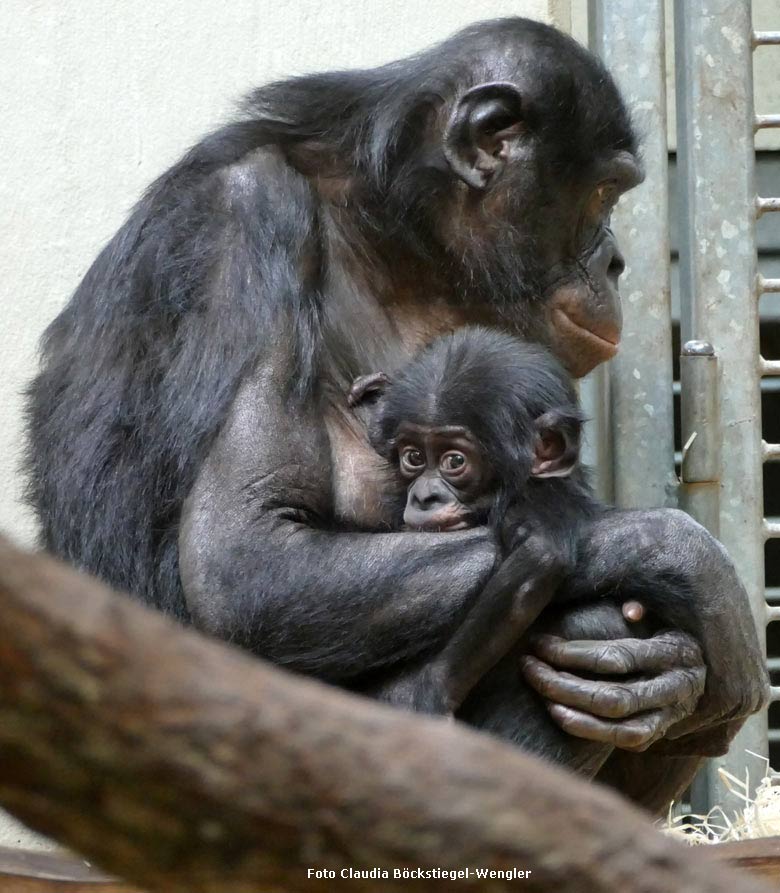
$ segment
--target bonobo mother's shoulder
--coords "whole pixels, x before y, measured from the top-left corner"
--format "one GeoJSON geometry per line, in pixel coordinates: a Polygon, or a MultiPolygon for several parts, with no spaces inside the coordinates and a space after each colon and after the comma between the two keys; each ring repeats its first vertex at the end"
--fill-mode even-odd
{"type": "Polygon", "coordinates": [[[252,209],[262,217],[279,216],[286,208],[292,212],[301,202],[308,206],[312,203],[313,192],[306,178],[290,165],[283,150],[276,144],[272,143],[253,127],[254,122],[240,122],[225,127],[208,136],[191,148],[179,161],[152,184],[140,204],[140,209],[150,212],[183,210],[190,206],[208,204],[216,211],[252,209]]]}
{"type": "Polygon", "coordinates": [[[228,207],[233,208],[251,205],[260,205],[258,209],[267,213],[277,214],[286,207],[290,208],[300,203],[309,206],[314,202],[313,192],[307,179],[293,168],[286,160],[282,151],[277,146],[265,146],[254,150],[241,158],[221,168],[216,174],[219,190],[228,207]]]}

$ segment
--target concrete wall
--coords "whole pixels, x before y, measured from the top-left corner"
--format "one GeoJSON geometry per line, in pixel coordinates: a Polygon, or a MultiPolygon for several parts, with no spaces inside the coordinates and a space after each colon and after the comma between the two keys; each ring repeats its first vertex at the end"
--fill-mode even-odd
{"type": "MultiPolygon", "coordinates": [[[[469,0],[328,0],[136,0],[132,3],[108,3],[100,0],[3,0],[0,36],[0,120],[2,124],[0,168],[0,528],[25,544],[34,541],[33,522],[21,501],[22,481],[18,471],[22,437],[21,392],[35,370],[36,344],[43,329],[64,304],[103,243],[113,234],[144,187],[201,135],[229,117],[237,99],[254,86],[271,79],[320,69],[376,65],[421,49],[476,19],[518,13],[568,26],[567,0],[483,0],[476,6],[469,0]]],[[[0,819],[0,845],[35,845],[22,829],[0,819]]]]}

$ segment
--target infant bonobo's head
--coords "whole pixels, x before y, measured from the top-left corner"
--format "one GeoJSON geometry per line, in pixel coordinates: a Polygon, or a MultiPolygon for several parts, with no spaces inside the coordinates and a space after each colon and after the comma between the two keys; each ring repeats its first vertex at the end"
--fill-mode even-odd
{"type": "Polygon", "coordinates": [[[372,405],[368,428],[373,447],[396,467],[408,490],[403,522],[411,528],[426,530],[456,530],[484,523],[494,506],[519,502],[528,494],[534,480],[570,475],[578,464],[581,415],[573,385],[565,370],[545,347],[524,342],[503,333],[479,327],[467,327],[433,342],[391,378],[379,372],[357,378],[349,393],[350,406],[372,405]]]}

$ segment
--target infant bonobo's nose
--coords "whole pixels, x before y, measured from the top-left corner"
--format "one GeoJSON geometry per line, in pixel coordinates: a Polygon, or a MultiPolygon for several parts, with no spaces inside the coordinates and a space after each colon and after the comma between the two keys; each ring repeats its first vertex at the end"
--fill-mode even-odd
{"type": "Polygon", "coordinates": [[[444,530],[459,529],[466,524],[467,512],[455,495],[441,480],[435,478],[418,478],[409,490],[404,515],[404,523],[409,527],[421,530],[444,530]]]}
{"type": "Polygon", "coordinates": [[[432,488],[426,488],[413,490],[410,494],[408,504],[416,510],[426,511],[430,511],[439,506],[445,505],[447,501],[441,493],[432,488]]]}

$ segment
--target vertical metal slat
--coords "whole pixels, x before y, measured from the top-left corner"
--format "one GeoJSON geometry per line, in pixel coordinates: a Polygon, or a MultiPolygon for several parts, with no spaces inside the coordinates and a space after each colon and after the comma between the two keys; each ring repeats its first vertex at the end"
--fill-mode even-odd
{"type": "Polygon", "coordinates": [[[669,225],[667,200],[668,174],[664,0],[647,0],[640,5],[632,0],[593,0],[591,8],[595,32],[592,48],[599,54],[618,83],[640,133],[646,177],[644,183],[623,197],[613,213],[613,226],[627,264],[621,283],[624,329],[621,350],[610,365],[610,380],[614,475],[614,501],[621,507],[676,506],[677,486],[674,464],[669,225]]]}

